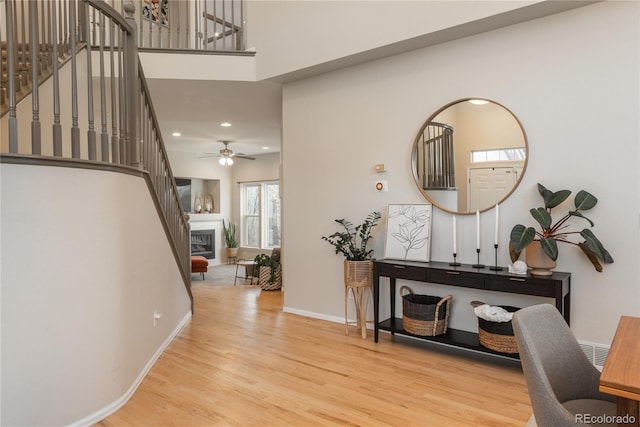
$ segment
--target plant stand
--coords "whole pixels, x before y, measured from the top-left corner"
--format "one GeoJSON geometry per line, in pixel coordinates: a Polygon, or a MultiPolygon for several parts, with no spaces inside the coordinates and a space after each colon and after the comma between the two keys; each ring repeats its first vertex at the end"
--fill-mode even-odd
{"type": "Polygon", "coordinates": [[[233,264],[237,263],[238,259],[238,254],[239,248],[235,247],[237,248],[228,248],[226,249],[227,259],[227,264],[233,264]]]}
{"type": "Polygon", "coordinates": [[[369,323],[373,324],[373,320],[367,320],[366,318],[369,296],[372,295],[372,286],[367,285],[363,286],[353,286],[345,285],[345,332],[347,336],[349,326],[357,326],[357,328],[361,329],[362,338],[366,339],[367,335],[366,324],[369,323]],[[348,297],[350,289],[353,295],[356,314],[356,321],[349,321],[347,315],[348,297]]]}
{"type": "Polygon", "coordinates": [[[345,260],[344,265],[345,301],[345,332],[348,336],[348,329],[350,325],[356,325],[361,331],[363,340],[367,337],[366,327],[367,323],[373,323],[373,320],[367,320],[366,316],[369,297],[372,293],[373,287],[373,261],[351,261],[345,260]],[[356,316],[356,321],[348,321],[348,304],[349,290],[353,294],[356,316]]]}

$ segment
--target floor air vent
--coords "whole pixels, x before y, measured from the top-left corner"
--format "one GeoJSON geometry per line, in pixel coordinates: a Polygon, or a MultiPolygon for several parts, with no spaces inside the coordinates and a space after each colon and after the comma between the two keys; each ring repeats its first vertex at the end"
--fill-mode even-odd
{"type": "Polygon", "coordinates": [[[602,344],[580,341],[579,344],[584,353],[593,365],[600,370],[602,370],[609,351],[611,347],[602,344]]]}

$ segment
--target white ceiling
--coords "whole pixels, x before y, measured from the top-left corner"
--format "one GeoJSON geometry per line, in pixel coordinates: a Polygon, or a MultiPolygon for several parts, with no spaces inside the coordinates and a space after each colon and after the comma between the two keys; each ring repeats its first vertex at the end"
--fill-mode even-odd
{"type": "Polygon", "coordinates": [[[155,79],[148,79],[147,81],[164,142],[168,151],[181,151],[199,154],[210,153],[217,153],[224,147],[218,140],[230,140],[229,148],[237,154],[257,155],[280,151],[281,131],[281,84],[268,81],[254,82],[155,79]],[[230,122],[232,127],[220,127],[223,122],[230,122]],[[172,136],[173,132],[181,132],[181,137],[172,136]]]}

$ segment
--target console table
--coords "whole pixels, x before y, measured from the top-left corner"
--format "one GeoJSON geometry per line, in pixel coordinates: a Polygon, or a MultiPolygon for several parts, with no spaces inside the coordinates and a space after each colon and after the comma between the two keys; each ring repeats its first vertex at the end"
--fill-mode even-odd
{"type": "Polygon", "coordinates": [[[496,352],[480,345],[477,333],[448,328],[446,334],[426,337],[413,335],[403,329],[402,319],[395,316],[396,293],[396,280],[400,279],[484,290],[490,292],[497,292],[554,298],[556,307],[569,325],[570,321],[570,273],[554,272],[551,276],[511,275],[506,270],[496,271],[485,268],[474,268],[470,265],[452,266],[444,262],[431,262],[427,263],[384,259],[374,261],[373,293],[374,311],[374,341],[378,342],[379,330],[383,330],[408,336],[516,359],[519,355],[496,352]],[[388,277],[390,284],[390,318],[379,321],[380,277],[388,277]]]}

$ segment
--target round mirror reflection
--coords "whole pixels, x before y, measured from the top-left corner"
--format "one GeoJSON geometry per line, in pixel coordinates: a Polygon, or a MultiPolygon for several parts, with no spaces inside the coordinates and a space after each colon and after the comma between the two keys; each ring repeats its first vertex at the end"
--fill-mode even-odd
{"type": "Polygon", "coordinates": [[[528,144],[526,134],[521,124],[512,112],[500,104],[490,100],[477,98],[465,98],[444,106],[427,119],[415,139],[412,154],[412,165],[415,182],[426,199],[442,210],[458,214],[468,214],[487,210],[505,200],[519,184],[526,169],[528,154],[528,144]]]}

